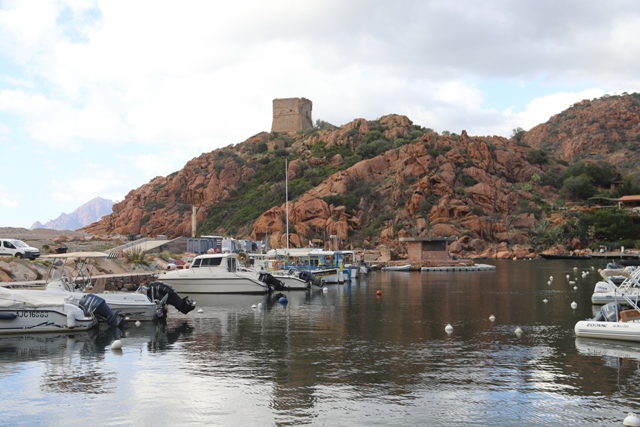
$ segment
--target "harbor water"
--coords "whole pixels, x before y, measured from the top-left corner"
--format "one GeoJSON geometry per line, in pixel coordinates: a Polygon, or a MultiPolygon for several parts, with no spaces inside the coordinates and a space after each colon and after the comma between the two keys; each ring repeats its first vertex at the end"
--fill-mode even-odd
{"type": "Polygon", "coordinates": [[[350,285],[330,285],[324,290],[288,292],[286,305],[279,297],[194,295],[198,308],[185,316],[173,310],[165,323],[128,324],[124,330],[100,329],[83,333],[0,337],[0,426],[285,426],[289,425],[334,426],[463,426],[618,426],[630,412],[640,413],[640,344],[577,339],[573,329],[576,322],[595,315],[589,297],[606,261],[495,260],[495,272],[374,272],[350,285]],[[122,350],[111,350],[111,343],[119,338],[122,350]],[[449,323],[454,329],[449,333],[444,330],[449,323]]]}

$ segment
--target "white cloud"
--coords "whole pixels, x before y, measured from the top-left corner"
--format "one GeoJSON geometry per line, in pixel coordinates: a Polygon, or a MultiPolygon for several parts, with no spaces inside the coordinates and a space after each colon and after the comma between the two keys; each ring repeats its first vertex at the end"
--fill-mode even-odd
{"type": "MultiPolygon", "coordinates": [[[[3,1],[0,16],[0,141],[28,148],[39,162],[34,169],[21,150],[2,153],[38,173],[54,174],[56,182],[48,185],[46,198],[81,204],[96,196],[119,198],[152,178],[179,170],[189,159],[222,146],[238,143],[259,132],[271,129],[271,99],[304,96],[314,101],[313,117],[341,125],[357,118],[374,119],[389,113],[405,114],[415,123],[440,131],[467,132],[472,135],[508,135],[514,127],[531,128],[579,100],[617,91],[639,91],[640,10],[635,1],[622,0],[609,4],[585,0],[541,1],[402,0],[396,3],[380,0],[293,0],[217,2],[190,0],[182,2],[105,0],[3,1]],[[490,97],[482,89],[485,82],[520,82],[531,94],[527,102],[487,105],[487,100],[510,97],[508,91],[490,97]],[[557,88],[557,94],[550,94],[549,87],[557,88]]],[[[50,175],[43,176],[39,182],[49,182],[50,175]]]]}
{"type": "Polygon", "coordinates": [[[575,103],[587,99],[599,98],[606,93],[601,89],[590,89],[575,93],[562,92],[532,100],[527,106],[525,111],[513,113],[511,108],[504,112],[505,122],[513,124],[512,129],[518,127],[528,130],[537,125],[546,122],[552,116],[565,110],[575,103]]]}
{"type": "Polygon", "coordinates": [[[13,194],[3,192],[1,193],[0,194],[0,205],[4,208],[15,208],[19,206],[18,200],[16,196],[13,194]]]}

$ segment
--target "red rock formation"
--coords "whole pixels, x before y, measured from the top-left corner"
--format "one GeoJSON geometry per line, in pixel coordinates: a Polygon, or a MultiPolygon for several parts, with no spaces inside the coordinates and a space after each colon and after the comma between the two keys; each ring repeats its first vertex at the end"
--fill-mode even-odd
{"type": "MultiPolygon", "coordinates": [[[[633,157],[633,144],[640,145],[640,95],[581,102],[524,134],[524,144],[504,138],[470,136],[463,130],[460,135],[443,136],[414,126],[406,116],[391,115],[372,121],[357,119],[339,128],[287,134],[260,133],[240,144],[205,153],[189,161],[182,170],[166,177],[158,177],[128,194],[124,200],[113,207],[113,213],[82,230],[99,236],[111,233],[180,236],[189,236],[191,232],[191,206],[198,206],[197,219],[199,224],[254,179],[255,175],[284,147],[291,153],[288,171],[290,181],[301,178],[314,169],[336,171],[306,193],[289,202],[290,246],[307,245],[309,241],[323,241],[323,237],[335,234],[344,242],[354,239],[372,246],[384,244],[401,254],[397,241],[398,235],[415,236],[454,236],[466,231],[474,236],[455,247],[462,253],[493,250],[503,257],[513,257],[513,252],[507,247],[487,248],[486,241],[514,244],[528,239],[528,230],[535,228],[538,220],[522,207],[535,207],[532,188],[549,203],[558,197],[557,193],[531,182],[534,174],[543,174],[551,165],[531,165],[528,160],[531,147],[559,151],[564,159],[592,155],[607,155],[616,160],[633,157]],[[372,130],[378,130],[392,148],[372,158],[354,163],[352,153],[361,153],[360,147],[372,130]],[[339,207],[328,204],[329,197],[341,197],[352,202],[339,207]]],[[[254,222],[241,227],[236,237],[270,238],[272,246],[286,246],[286,214],[284,200],[274,200],[273,206],[260,215],[254,222]]],[[[274,182],[259,183],[268,191],[277,187],[274,182]]]]}

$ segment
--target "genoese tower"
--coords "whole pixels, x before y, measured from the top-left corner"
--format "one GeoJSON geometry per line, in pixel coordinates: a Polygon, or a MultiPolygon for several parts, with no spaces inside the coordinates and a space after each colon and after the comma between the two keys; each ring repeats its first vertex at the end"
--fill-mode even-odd
{"type": "Polygon", "coordinates": [[[313,126],[312,115],[312,102],[305,98],[286,98],[282,99],[273,99],[273,113],[272,132],[295,132],[304,130],[313,126]]]}

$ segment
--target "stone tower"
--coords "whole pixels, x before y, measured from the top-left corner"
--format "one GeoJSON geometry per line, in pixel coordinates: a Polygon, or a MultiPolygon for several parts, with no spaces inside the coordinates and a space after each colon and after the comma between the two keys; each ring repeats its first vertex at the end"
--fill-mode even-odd
{"type": "Polygon", "coordinates": [[[312,102],[305,98],[287,98],[283,99],[273,99],[273,113],[272,132],[295,132],[307,129],[313,126],[312,115],[312,102]]]}

